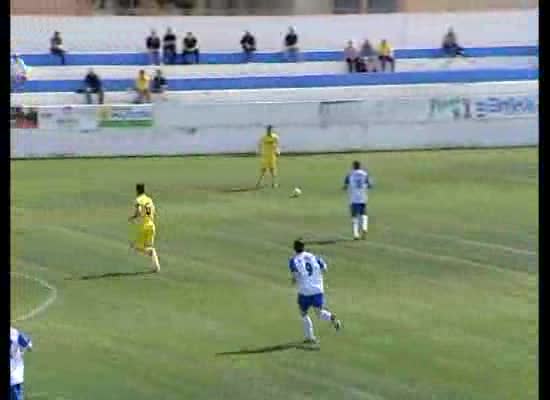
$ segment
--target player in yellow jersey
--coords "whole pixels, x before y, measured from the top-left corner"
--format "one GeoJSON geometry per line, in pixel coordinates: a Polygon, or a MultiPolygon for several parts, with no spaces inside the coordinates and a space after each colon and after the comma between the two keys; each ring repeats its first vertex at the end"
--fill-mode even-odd
{"type": "Polygon", "coordinates": [[[129,222],[137,223],[138,225],[135,240],[129,245],[137,252],[151,257],[153,272],[160,272],[160,266],[157,253],[154,246],[155,232],[156,234],[155,217],[156,212],[153,201],[145,192],[145,185],[139,182],[136,186],[136,197],[134,214],[129,217],[129,222]]]}
{"type": "Polygon", "coordinates": [[[264,177],[267,171],[269,171],[271,175],[273,188],[278,186],[277,179],[277,159],[280,154],[279,143],[279,136],[273,132],[273,127],[268,124],[266,134],[261,139],[259,145],[259,151],[261,158],[261,169],[260,176],[257,183],[257,187],[261,186],[264,177]]]}

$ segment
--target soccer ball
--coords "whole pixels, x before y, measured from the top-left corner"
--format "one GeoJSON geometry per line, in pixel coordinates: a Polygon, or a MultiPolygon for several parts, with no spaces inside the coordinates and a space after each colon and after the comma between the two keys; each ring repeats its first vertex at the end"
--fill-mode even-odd
{"type": "Polygon", "coordinates": [[[294,188],[292,193],[292,197],[297,197],[301,195],[302,193],[301,189],[297,187],[295,188],[294,188]]]}

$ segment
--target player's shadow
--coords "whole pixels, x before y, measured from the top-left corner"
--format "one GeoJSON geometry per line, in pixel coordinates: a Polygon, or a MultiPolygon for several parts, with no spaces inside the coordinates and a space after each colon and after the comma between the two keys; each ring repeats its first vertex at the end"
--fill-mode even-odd
{"type": "Polygon", "coordinates": [[[92,275],[85,275],[77,277],[73,277],[65,278],[67,280],[93,280],[109,278],[114,278],[131,277],[147,275],[155,273],[152,271],[141,271],[137,272],[117,272],[107,273],[92,275]]]}
{"type": "Polygon", "coordinates": [[[336,244],[340,243],[353,241],[353,239],[349,238],[327,238],[327,239],[307,240],[306,238],[306,243],[310,244],[311,245],[327,245],[336,244]]]}
{"type": "Polygon", "coordinates": [[[259,190],[259,188],[255,186],[252,186],[248,187],[240,187],[228,188],[224,188],[220,189],[220,192],[223,193],[237,193],[250,192],[259,190]]]}
{"type": "Polygon", "coordinates": [[[268,353],[277,352],[295,349],[295,350],[312,351],[316,351],[320,350],[319,345],[315,344],[308,344],[301,342],[290,342],[281,344],[262,347],[254,348],[248,348],[235,351],[216,353],[216,356],[227,356],[246,355],[261,354],[268,353]]]}

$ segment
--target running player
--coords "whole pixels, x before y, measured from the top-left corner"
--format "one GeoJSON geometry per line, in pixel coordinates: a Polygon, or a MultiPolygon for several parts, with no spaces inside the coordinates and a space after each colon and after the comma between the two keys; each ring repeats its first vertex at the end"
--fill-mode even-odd
{"type": "Polygon", "coordinates": [[[156,250],[154,246],[154,242],[156,230],[155,221],[155,207],[153,201],[145,192],[145,185],[139,182],[136,186],[136,192],[137,196],[135,202],[135,207],[134,214],[129,217],[129,222],[137,222],[138,226],[136,237],[134,241],[129,245],[137,252],[151,257],[153,272],[160,272],[160,266],[156,250]]]}
{"type": "Polygon", "coordinates": [[[349,199],[351,216],[352,218],[352,231],[354,240],[357,240],[361,238],[365,239],[368,229],[367,202],[368,199],[367,190],[372,187],[367,171],[363,170],[359,161],[354,161],[352,165],[352,171],[346,175],[344,185],[344,190],[347,190],[349,199]],[[361,225],[361,236],[359,232],[359,225],[361,225]]]}
{"type": "Polygon", "coordinates": [[[261,163],[261,169],[260,176],[256,185],[258,188],[262,186],[263,179],[267,171],[271,173],[272,185],[274,188],[278,186],[277,179],[277,159],[280,154],[279,143],[279,139],[278,135],[274,133],[272,125],[268,125],[266,134],[261,139],[259,145],[259,152],[262,160],[261,163]]]}
{"type": "Polygon", "coordinates": [[[32,350],[32,343],[30,338],[25,334],[10,326],[10,400],[23,400],[24,396],[23,388],[24,384],[24,352],[32,350]]]}
{"type": "Polygon", "coordinates": [[[301,240],[296,240],[293,245],[295,255],[289,259],[289,266],[292,276],[292,282],[297,285],[298,291],[298,303],[304,326],[305,343],[317,343],[317,339],[314,335],[312,321],[308,314],[309,307],[313,307],[318,317],[323,320],[330,322],[337,331],[341,328],[342,324],[333,313],[324,308],[324,294],[323,275],[327,270],[327,265],[323,259],[309,252],[305,251],[305,243],[301,240]]]}

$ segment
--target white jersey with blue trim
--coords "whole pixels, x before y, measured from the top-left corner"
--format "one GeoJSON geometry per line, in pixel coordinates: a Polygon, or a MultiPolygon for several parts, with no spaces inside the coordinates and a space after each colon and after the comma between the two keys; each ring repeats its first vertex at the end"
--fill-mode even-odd
{"type": "Polygon", "coordinates": [[[350,204],[366,204],[368,200],[367,190],[370,186],[369,177],[368,172],[362,169],[356,169],[358,170],[353,170],[346,176],[345,180],[345,184],[347,188],[349,200],[350,204]]]}
{"type": "Polygon", "coordinates": [[[18,331],[17,329],[10,327],[10,385],[22,384],[24,380],[24,365],[23,356],[24,352],[32,347],[32,342],[26,335],[18,331]]]}
{"type": "Polygon", "coordinates": [[[321,294],[324,292],[323,278],[323,272],[327,270],[327,265],[323,259],[311,253],[305,251],[295,255],[290,259],[289,264],[290,271],[293,273],[296,279],[299,294],[308,296],[312,295],[321,294]]]}

